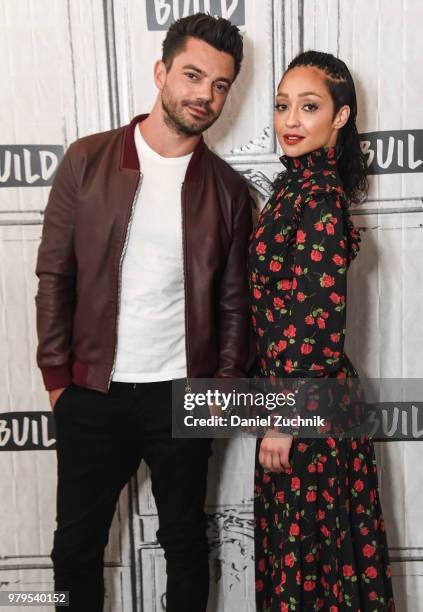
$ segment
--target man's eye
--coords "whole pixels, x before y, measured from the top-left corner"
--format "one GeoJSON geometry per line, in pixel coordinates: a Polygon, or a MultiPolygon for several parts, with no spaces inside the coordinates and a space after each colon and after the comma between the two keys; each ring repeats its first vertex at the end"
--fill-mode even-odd
{"type": "Polygon", "coordinates": [[[224,93],[228,91],[228,86],[225,84],[221,83],[217,83],[216,85],[215,83],[215,87],[220,93],[224,93]]]}
{"type": "Polygon", "coordinates": [[[191,80],[193,80],[197,78],[197,75],[193,73],[185,73],[187,77],[191,80]]]}

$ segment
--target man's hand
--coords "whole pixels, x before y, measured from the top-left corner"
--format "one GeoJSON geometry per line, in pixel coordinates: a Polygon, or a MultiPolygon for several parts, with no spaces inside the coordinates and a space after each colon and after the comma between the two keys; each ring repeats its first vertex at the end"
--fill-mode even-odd
{"type": "Polygon", "coordinates": [[[52,410],[54,410],[56,402],[65,389],[66,387],[64,388],[59,388],[49,391],[49,397],[50,403],[52,410]]]}
{"type": "Polygon", "coordinates": [[[280,472],[291,467],[289,461],[289,454],[292,443],[293,436],[276,432],[272,430],[268,430],[265,435],[260,445],[259,458],[259,462],[264,469],[274,472],[280,472]]]}

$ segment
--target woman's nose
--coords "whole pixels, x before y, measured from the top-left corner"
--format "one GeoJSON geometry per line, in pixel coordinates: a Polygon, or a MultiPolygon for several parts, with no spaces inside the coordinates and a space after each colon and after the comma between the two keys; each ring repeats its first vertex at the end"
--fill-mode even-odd
{"type": "Polygon", "coordinates": [[[299,124],[299,119],[298,114],[296,109],[291,109],[288,113],[286,119],[286,125],[287,127],[291,127],[298,126],[299,124]]]}

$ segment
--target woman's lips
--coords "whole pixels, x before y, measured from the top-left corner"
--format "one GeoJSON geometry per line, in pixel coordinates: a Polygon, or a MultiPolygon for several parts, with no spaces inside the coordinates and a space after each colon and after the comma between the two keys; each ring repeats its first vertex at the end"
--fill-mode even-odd
{"type": "Polygon", "coordinates": [[[285,144],[290,145],[298,144],[300,142],[305,138],[301,136],[294,134],[288,134],[283,136],[283,140],[285,144]]]}

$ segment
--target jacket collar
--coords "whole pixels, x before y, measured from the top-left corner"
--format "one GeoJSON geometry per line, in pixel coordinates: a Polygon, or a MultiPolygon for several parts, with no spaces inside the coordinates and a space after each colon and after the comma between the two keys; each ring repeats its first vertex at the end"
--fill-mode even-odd
{"type": "MultiPolygon", "coordinates": [[[[139,161],[135,143],[134,132],[136,125],[148,117],[148,114],[141,114],[134,117],[130,123],[125,125],[121,159],[121,168],[130,169],[140,171],[139,161]]],[[[202,136],[199,141],[194,150],[186,172],[185,181],[199,181],[201,178],[201,162],[204,152],[208,150],[206,145],[202,136]]]]}

